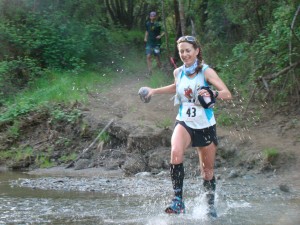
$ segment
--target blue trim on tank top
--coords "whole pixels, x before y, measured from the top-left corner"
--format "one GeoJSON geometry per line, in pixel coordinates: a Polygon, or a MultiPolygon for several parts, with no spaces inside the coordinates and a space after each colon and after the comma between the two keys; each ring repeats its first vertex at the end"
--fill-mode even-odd
{"type": "Polygon", "coordinates": [[[209,122],[213,116],[213,109],[209,108],[211,109],[204,109],[206,116],[209,122]]]}
{"type": "MultiPolygon", "coordinates": [[[[204,109],[206,116],[208,120],[209,122],[213,116],[213,109],[204,109]]],[[[210,67],[207,65],[206,64],[203,68],[201,73],[202,73],[208,68],[210,67]]],[[[203,73],[204,79],[204,84],[205,86],[209,86],[209,85],[206,80],[204,75],[203,73]]]]}
{"type": "Polygon", "coordinates": [[[182,104],[182,102],[179,107],[179,115],[181,119],[182,117],[182,106],[183,108],[182,104]]]}

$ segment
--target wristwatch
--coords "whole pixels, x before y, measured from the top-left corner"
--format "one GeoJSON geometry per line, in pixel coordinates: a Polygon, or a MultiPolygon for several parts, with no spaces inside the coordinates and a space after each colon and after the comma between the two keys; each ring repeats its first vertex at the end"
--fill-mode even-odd
{"type": "Polygon", "coordinates": [[[216,99],[218,97],[219,93],[216,89],[214,96],[216,99]]]}

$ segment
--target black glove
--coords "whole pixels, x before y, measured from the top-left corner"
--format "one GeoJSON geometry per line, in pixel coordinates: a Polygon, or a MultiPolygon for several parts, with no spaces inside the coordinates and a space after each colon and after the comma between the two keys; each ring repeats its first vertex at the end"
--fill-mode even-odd
{"type": "Polygon", "coordinates": [[[197,89],[197,91],[203,89],[207,90],[210,95],[209,97],[205,96],[198,95],[198,99],[203,108],[207,109],[208,108],[213,108],[215,103],[215,98],[213,93],[210,87],[208,86],[203,86],[199,89],[197,89]]]}

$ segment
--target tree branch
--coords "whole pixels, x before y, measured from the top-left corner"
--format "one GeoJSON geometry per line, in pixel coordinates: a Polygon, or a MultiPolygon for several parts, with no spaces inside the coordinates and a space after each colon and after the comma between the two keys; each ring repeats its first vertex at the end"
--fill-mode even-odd
{"type": "Polygon", "coordinates": [[[268,80],[272,80],[287,72],[292,69],[299,65],[300,65],[300,61],[296,62],[287,67],[280,71],[276,73],[270,74],[265,76],[261,76],[256,79],[255,81],[257,82],[265,80],[265,81],[268,80]]]}
{"type": "Polygon", "coordinates": [[[66,169],[72,167],[70,166],[74,166],[72,165],[81,158],[86,152],[90,150],[93,145],[95,144],[100,137],[110,126],[113,122],[113,119],[109,121],[109,122],[102,130],[94,140],[88,147],[84,149],[82,153],[74,160],[65,167],[66,169]]]}

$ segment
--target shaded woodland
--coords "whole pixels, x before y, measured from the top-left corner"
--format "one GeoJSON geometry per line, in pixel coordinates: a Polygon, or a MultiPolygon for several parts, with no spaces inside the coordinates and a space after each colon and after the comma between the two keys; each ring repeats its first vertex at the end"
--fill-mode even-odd
{"type": "Polygon", "coordinates": [[[84,70],[96,70],[107,65],[112,59],[117,62],[121,52],[136,48],[143,54],[143,43],[144,27],[150,11],[158,11],[159,20],[163,25],[167,35],[163,43],[163,48],[167,59],[173,58],[178,61],[175,42],[178,37],[191,34],[196,36],[202,44],[206,61],[218,71],[229,87],[238,89],[241,94],[250,101],[257,99],[279,105],[300,105],[300,99],[300,11],[299,1],[293,0],[240,0],[236,1],[220,0],[215,1],[201,0],[0,0],[0,107],[5,107],[6,100],[17,92],[25,88],[38,77],[47,75],[47,71],[53,70],[78,72],[84,70]]]}

